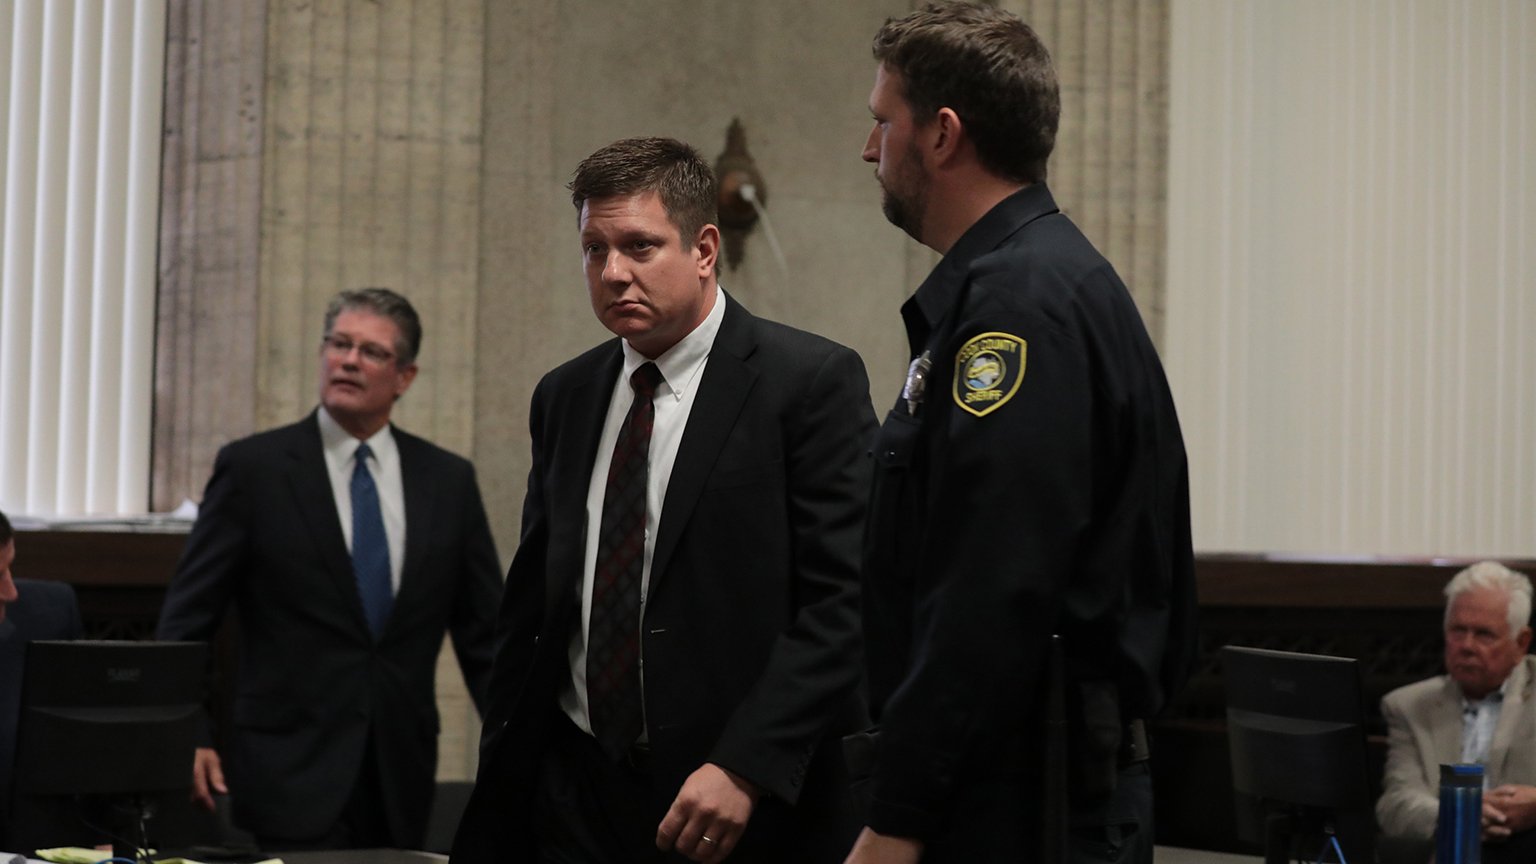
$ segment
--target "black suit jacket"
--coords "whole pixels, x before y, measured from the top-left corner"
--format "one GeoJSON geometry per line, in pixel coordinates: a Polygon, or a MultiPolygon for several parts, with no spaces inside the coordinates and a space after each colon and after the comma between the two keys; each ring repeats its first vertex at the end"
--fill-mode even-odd
{"type": "Polygon", "coordinates": [[[386,630],[376,643],[366,622],[329,481],[315,413],[301,422],[236,441],[219,451],[197,520],[163,607],[157,635],[164,640],[211,640],[231,605],[238,613],[238,664],[231,740],[224,742],[223,756],[237,822],[257,835],[304,838],[325,832],[335,823],[354,785],[371,733],[383,798],[397,845],[410,848],[421,844],[433,790],[439,725],[434,690],[435,667],[445,631],[449,631],[470,691],[481,709],[494,651],[494,607],[499,587],[499,566],[471,463],[399,429],[393,430],[401,460],[406,516],[406,538],[401,582],[386,630]]]}
{"type": "MultiPolygon", "coordinates": [[[[841,734],[858,727],[865,713],[854,692],[858,678],[857,567],[869,468],[865,450],[874,426],[864,365],[853,351],[819,337],[760,319],[730,301],[709,358],[677,455],[659,521],[642,632],[646,714],[657,792],[669,800],[689,774],[708,761],[728,768],[765,790],[733,861],[771,842],[797,851],[793,861],[840,860],[858,822],[851,818],[839,744],[841,734]]],[[[580,613],[586,498],[601,428],[623,357],[615,339],[549,372],[533,395],[530,422],[534,458],[523,513],[522,541],[508,575],[500,622],[503,645],[498,656],[479,778],[455,844],[455,862],[524,860],[537,827],[529,824],[539,760],[560,689],[569,678],[568,647],[580,613]]]]}
{"type": "Polygon", "coordinates": [[[6,618],[0,622],[0,850],[9,850],[9,816],[19,705],[26,643],[41,640],[71,640],[80,638],[82,629],[76,598],[72,587],[64,583],[16,578],[17,600],[6,608],[6,618]]]}

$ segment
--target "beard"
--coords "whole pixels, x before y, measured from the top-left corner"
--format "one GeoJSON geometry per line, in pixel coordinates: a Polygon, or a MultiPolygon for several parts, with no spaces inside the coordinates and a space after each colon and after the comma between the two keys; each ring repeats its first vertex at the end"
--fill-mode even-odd
{"type": "Polygon", "coordinates": [[[885,216],[891,223],[905,232],[915,240],[921,242],[919,214],[922,208],[919,202],[914,201],[912,197],[900,196],[882,184],[883,192],[882,209],[885,216]]]}
{"type": "Polygon", "coordinates": [[[921,243],[921,221],[927,206],[927,194],[928,180],[915,144],[905,154],[905,161],[899,166],[893,166],[889,180],[876,176],[882,190],[882,210],[887,220],[921,243]]]}

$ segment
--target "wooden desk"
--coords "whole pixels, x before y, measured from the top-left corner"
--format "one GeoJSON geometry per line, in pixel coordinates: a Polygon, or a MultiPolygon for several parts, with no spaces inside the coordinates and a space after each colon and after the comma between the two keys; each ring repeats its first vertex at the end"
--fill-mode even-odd
{"type": "Polygon", "coordinates": [[[427,862],[447,862],[448,856],[425,852],[383,849],[385,850],[350,850],[286,853],[281,855],[281,860],[286,864],[427,864],[427,862]]]}

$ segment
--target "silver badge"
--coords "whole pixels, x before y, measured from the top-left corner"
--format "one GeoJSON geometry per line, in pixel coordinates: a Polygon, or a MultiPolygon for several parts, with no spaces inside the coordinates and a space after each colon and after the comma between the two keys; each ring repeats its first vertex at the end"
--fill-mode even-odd
{"type": "Polygon", "coordinates": [[[916,416],[918,409],[922,403],[925,395],[927,377],[931,368],[930,352],[926,350],[911,362],[903,388],[902,397],[907,403],[910,416],[916,416]]]}

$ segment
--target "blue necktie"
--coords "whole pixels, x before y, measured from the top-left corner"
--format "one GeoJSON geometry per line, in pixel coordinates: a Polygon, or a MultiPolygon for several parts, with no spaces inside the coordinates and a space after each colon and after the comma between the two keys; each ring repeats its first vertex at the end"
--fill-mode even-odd
{"type": "Polygon", "coordinates": [[[367,459],[373,454],[365,442],[357,448],[355,455],[356,464],[350,483],[352,507],[352,562],[366,618],[376,639],[382,632],[393,604],[389,551],[376,484],[367,466],[367,459]]]}

